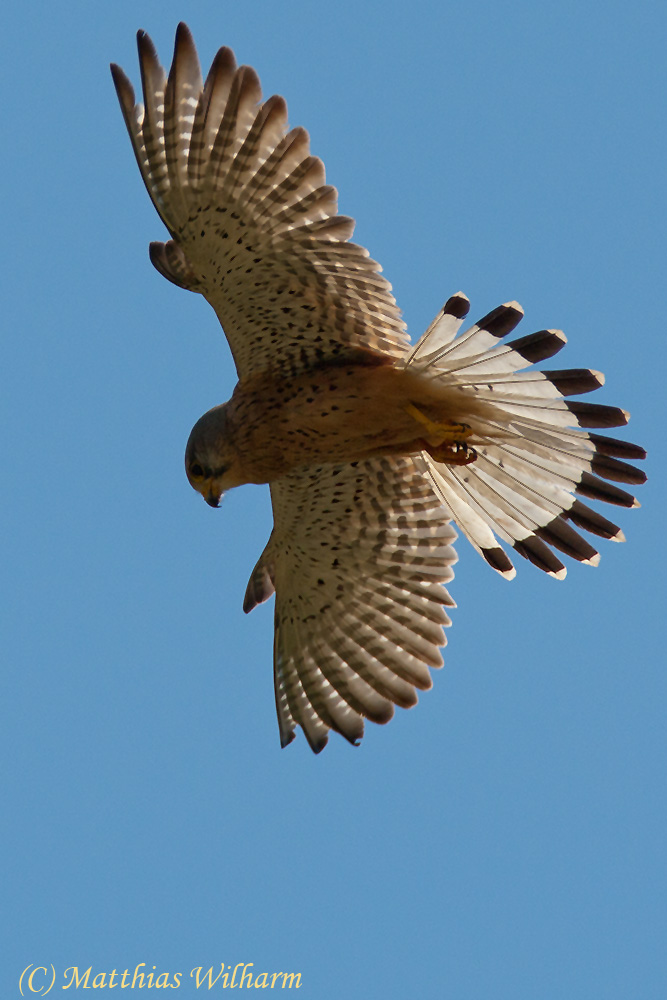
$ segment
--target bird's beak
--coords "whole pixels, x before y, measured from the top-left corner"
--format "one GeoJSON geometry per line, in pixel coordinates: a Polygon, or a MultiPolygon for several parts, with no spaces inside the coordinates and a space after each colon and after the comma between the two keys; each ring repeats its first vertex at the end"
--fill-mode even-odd
{"type": "Polygon", "coordinates": [[[208,505],[214,508],[220,507],[221,493],[210,492],[203,497],[208,505]]]}

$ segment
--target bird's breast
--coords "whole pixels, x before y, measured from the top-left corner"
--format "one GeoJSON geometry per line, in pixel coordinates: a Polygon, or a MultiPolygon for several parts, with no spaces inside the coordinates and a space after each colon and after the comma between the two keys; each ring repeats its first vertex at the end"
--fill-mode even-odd
{"type": "Polygon", "coordinates": [[[236,449],[248,482],[270,482],[297,467],[358,460],[381,454],[404,450],[417,435],[418,429],[405,406],[416,393],[415,376],[380,359],[379,363],[324,366],[290,378],[265,373],[239,383],[227,407],[236,449]]]}

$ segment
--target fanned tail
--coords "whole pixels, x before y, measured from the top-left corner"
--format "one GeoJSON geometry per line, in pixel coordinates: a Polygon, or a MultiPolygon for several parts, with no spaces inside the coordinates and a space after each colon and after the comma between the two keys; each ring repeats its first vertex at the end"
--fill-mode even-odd
{"type": "Polygon", "coordinates": [[[467,441],[476,451],[476,461],[464,466],[441,463],[424,454],[425,470],[436,492],[473,545],[492,567],[508,579],[515,575],[513,564],[497,540],[503,541],[550,575],[562,580],[567,571],[554,549],[588,565],[597,565],[600,553],[572,525],[605,539],[624,541],[620,528],[581,502],[578,495],[626,507],[639,506],[633,495],[612,483],[639,485],[647,479],[644,473],[626,461],[646,458],[643,447],[591,432],[587,428],[608,428],[627,424],[630,414],[619,408],[568,400],[572,396],[593,391],[605,382],[601,373],[586,369],[524,370],[551,357],[562,348],[567,340],[560,330],[546,330],[502,343],[519,323],[524,313],[516,301],[501,305],[464,332],[458,333],[470,304],[462,292],[450,298],[406,360],[406,366],[486,405],[487,417],[476,422],[467,441]]]}

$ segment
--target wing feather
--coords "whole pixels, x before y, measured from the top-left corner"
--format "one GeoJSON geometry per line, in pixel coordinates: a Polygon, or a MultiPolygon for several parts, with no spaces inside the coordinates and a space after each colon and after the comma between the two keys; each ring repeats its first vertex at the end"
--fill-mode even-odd
{"type": "Polygon", "coordinates": [[[411,458],[385,458],[345,465],[331,465],[291,473],[271,485],[275,524],[273,534],[251,580],[260,580],[263,595],[264,566],[271,565],[276,594],[275,678],[277,704],[280,724],[283,743],[300,724],[314,749],[322,749],[321,726],[335,730],[354,743],[361,739],[364,718],[383,724],[393,716],[394,706],[409,707],[417,702],[417,691],[431,688],[430,668],[442,666],[443,629],[451,622],[443,608],[453,603],[444,585],[452,579],[455,559],[450,515],[436,497],[426,477],[411,458]]]}
{"type": "Polygon", "coordinates": [[[363,347],[401,359],[409,344],[389,283],[379,275],[379,266],[364,249],[349,242],[355,221],[337,214],[337,191],[326,183],[323,163],[310,154],[308,133],[300,127],[288,131],[285,100],[275,96],[262,103],[259,79],[252,67],[237,67],[232,51],[221,48],[203,85],[191,32],[182,23],[177,30],[173,61],[168,79],[146,32],[137,35],[144,105],[137,104],[129,81],[117,66],[112,71],[123,113],[146,187],[175,244],[175,251],[154,249],[150,256],[162,274],[177,284],[202,293],[214,308],[226,334],[241,378],[268,368],[292,373],[363,347]]]}

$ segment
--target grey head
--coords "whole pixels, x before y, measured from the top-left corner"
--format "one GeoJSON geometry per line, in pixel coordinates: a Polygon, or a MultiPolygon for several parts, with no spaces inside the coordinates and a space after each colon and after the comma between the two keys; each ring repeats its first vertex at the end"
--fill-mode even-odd
{"type": "Polygon", "coordinates": [[[235,450],[232,448],[226,404],[222,404],[211,409],[196,422],[191,432],[187,443],[185,455],[185,468],[187,477],[192,487],[201,494],[210,506],[218,508],[223,492],[241,483],[238,474],[238,461],[235,450]]]}

